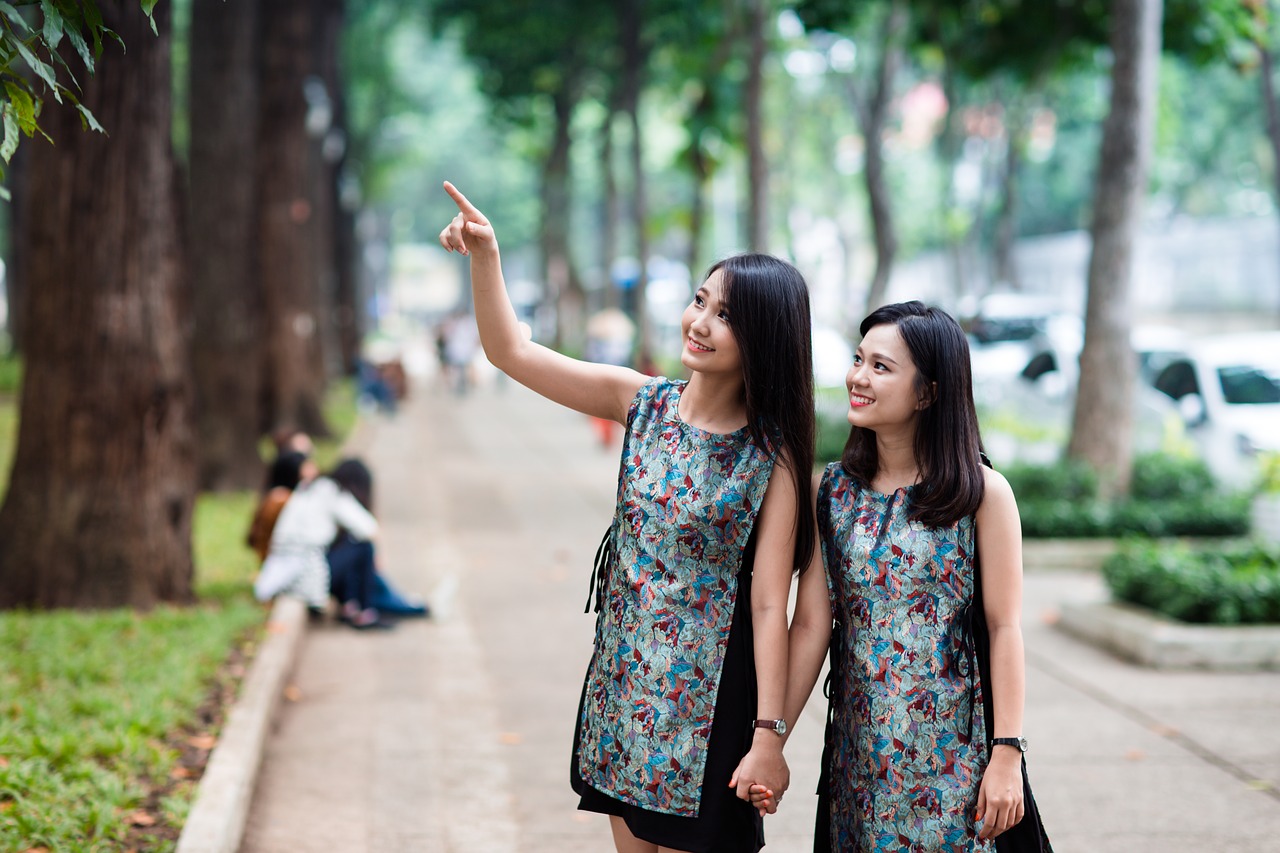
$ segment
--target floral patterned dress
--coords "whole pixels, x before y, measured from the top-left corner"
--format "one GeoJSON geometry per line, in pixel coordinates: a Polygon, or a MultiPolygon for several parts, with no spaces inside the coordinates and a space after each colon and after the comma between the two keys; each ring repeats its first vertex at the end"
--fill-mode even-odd
{"type": "Polygon", "coordinates": [[[972,596],[973,518],[966,518],[950,528],[929,528],[908,518],[910,488],[886,495],[858,486],[838,463],[828,466],[818,493],[818,523],[836,627],[832,642],[839,667],[832,680],[827,772],[830,819],[830,849],[855,853],[875,851],[989,851],[994,847],[976,837],[974,819],[978,790],[987,759],[982,695],[976,666],[970,666],[959,639],[964,611],[972,596]]]}
{"type": "MultiPolygon", "coordinates": [[[[664,816],[697,818],[702,810],[712,730],[732,632],[740,619],[739,590],[750,570],[743,559],[773,466],[772,456],[752,442],[746,429],[727,434],[708,433],[681,422],[676,409],[685,383],[659,378],[646,383],[632,404],[623,454],[617,511],[611,534],[616,556],[600,602],[595,651],[586,677],[575,752],[575,779],[613,800],[664,816]]],[[[725,788],[734,765],[749,743],[749,715],[730,748],[739,751],[716,788],[725,788]]],[[[754,714],[754,700],[736,683],[729,698],[743,715],[754,714]]],[[[598,810],[584,794],[584,808],[598,810]]]]}

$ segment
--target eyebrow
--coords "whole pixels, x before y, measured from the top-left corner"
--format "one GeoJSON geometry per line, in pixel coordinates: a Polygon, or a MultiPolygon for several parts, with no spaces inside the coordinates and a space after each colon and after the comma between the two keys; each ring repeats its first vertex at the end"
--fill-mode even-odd
{"type": "MultiPolygon", "coordinates": [[[[887,362],[895,365],[899,364],[894,359],[883,354],[874,352],[872,353],[862,353],[864,358],[869,359],[887,362]]],[[[856,352],[862,352],[861,347],[860,346],[856,352]]]]}

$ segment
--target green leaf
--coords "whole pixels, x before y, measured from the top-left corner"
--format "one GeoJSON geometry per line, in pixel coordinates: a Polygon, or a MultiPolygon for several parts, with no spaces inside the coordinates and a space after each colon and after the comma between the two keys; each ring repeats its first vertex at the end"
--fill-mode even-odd
{"type": "Polygon", "coordinates": [[[0,142],[0,157],[8,164],[18,147],[21,132],[17,121],[14,116],[15,111],[10,103],[3,106],[3,119],[4,133],[3,142],[0,142]]]}
{"type": "Polygon", "coordinates": [[[75,28],[70,28],[66,32],[68,38],[74,48],[91,75],[94,71],[94,58],[82,34],[75,28]]]}
{"type": "Polygon", "coordinates": [[[17,27],[24,31],[30,31],[30,27],[17,9],[10,2],[0,2],[0,13],[9,18],[13,23],[17,27]]]}
{"type": "Polygon", "coordinates": [[[74,105],[81,115],[82,125],[83,129],[91,129],[106,134],[105,130],[102,126],[96,119],[88,108],[78,102],[74,105]]]}
{"type": "Polygon", "coordinates": [[[34,53],[24,42],[16,40],[14,46],[27,64],[54,92],[55,99],[61,102],[61,98],[57,91],[58,87],[55,73],[52,68],[37,57],[34,53]]]}
{"type": "Polygon", "coordinates": [[[44,17],[43,36],[50,52],[54,51],[60,42],[64,33],[64,24],[62,16],[58,10],[50,0],[39,0],[44,17]]]}
{"type": "Polygon", "coordinates": [[[32,135],[36,126],[35,113],[35,106],[31,95],[24,87],[6,80],[3,85],[9,98],[9,109],[14,113],[21,128],[28,136],[32,135]]]}

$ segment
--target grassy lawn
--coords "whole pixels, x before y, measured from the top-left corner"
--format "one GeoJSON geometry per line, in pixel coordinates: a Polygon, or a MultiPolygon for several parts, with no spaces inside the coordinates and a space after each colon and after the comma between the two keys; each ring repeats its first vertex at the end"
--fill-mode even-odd
{"type": "MultiPolygon", "coordinates": [[[[144,614],[127,611],[0,612],[0,851],[172,851],[208,754],[215,743],[224,713],[260,637],[266,610],[251,599],[251,582],[258,565],[244,542],[256,495],[246,492],[199,496],[194,515],[194,549],[199,605],[189,608],[162,607],[144,614]]],[[[317,443],[317,455],[325,468],[333,463],[356,418],[352,385],[342,382],[329,397],[327,413],[337,438],[317,443]]],[[[0,496],[7,480],[16,428],[15,398],[0,389],[0,496]]]]}

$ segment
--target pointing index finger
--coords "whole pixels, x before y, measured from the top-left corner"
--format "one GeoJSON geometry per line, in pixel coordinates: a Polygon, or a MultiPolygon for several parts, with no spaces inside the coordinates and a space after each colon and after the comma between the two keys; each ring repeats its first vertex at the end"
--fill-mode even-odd
{"type": "Polygon", "coordinates": [[[443,185],[445,190],[451,197],[465,217],[486,225],[487,221],[481,212],[453,185],[446,180],[443,185]]]}

